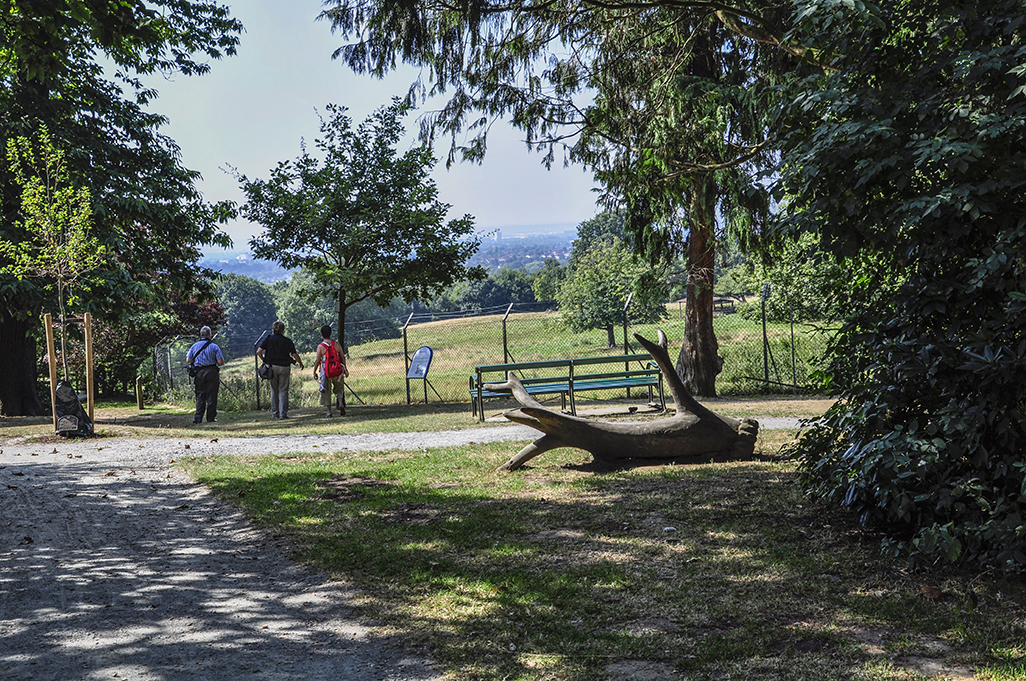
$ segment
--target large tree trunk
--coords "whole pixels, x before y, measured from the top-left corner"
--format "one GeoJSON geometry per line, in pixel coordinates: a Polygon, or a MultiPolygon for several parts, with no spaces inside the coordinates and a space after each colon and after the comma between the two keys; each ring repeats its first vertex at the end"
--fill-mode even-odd
{"type": "Polygon", "coordinates": [[[615,335],[615,327],[611,325],[606,328],[607,332],[607,340],[608,346],[606,347],[612,348],[617,345],[615,335]]]}
{"type": "MultiPolygon", "coordinates": [[[[338,297],[337,306],[338,310],[337,329],[337,338],[339,346],[344,356],[347,352],[347,348],[345,340],[345,320],[347,308],[346,302],[346,292],[344,288],[340,287],[338,293],[338,297]]],[[[341,415],[345,415],[346,405],[346,400],[345,373],[340,377],[343,387],[339,396],[338,394],[338,407],[341,415]]]]}
{"type": "Polygon", "coordinates": [[[686,305],[684,337],[677,365],[677,372],[686,387],[694,396],[716,397],[715,379],[722,369],[722,359],[718,354],[718,346],[713,327],[713,293],[715,254],[715,210],[716,184],[709,175],[703,180],[696,180],[691,206],[691,231],[689,239],[687,299],[686,305]]]}
{"type": "Polygon", "coordinates": [[[36,394],[36,372],[37,350],[31,331],[38,320],[30,319],[14,319],[6,312],[1,312],[0,317],[0,387],[0,413],[5,416],[38,416],[46,413],[36,394]]]}
{"type": "Polygon", "coordinates": [[[336,305],[338,310],[337,315],[337,338],[339,345],[345,353],[346,348],[345,341],[345,320],[347,307],[346,304],[346,290],[340,287],[337,293],[336,305]]]}

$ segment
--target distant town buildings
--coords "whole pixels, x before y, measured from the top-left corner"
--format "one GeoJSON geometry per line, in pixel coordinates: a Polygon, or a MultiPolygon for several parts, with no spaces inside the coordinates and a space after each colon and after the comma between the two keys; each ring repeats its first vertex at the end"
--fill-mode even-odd
{"type": "MultiPolygon", "coordinates": [[[[479,265],[489,269],[511,268],[524,270],[531,273],[541,268],[545,260],[554,259],[564,266],[569,260],[573,241],[577,236],[575,230],[552,233],[520,234],[505,236],[497,228],[484,239],[478,252],[468,263],[473,266],[479,265]]],[[[200,260],[200,265],[216,271],[247,276],[269,284],[290,278],[290,273],[275,263],[256,259],[251,253],[225,253],[200,260]]]]}

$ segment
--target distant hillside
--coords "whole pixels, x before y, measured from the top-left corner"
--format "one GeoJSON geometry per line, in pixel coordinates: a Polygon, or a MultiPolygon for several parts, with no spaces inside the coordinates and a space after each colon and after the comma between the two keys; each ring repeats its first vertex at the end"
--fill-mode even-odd
{"type": "Polygon", "coordinates": [[[254,259],[251,253],[226,252],[222,254],[210,255],[198,261],[200,265],[222,273],[233,273],[250,277],[269,285],[289,278],[290,273],[273,262],[254,259]]]}
{"type": "MultiPolygon", "coordinates": [[[[491,269],[506,268],[521,269],[531,273],[541,268],[544,260],[554,258],[564,265],[568,262],[573,240],[577,237],[575,231],[570,231],[557,234],[538,234],[518,236],[503,236],[499,233],[483,240],[480,250],[468,263],[473,266],[479,265],[491,269]]],[[[266,284],[288,279],[291,273],[274,263],[256,259],[248,252],[225,252],[220,254],[211,254],[200,260],[199,265],[224,273],[233,273],[250,277],[266,284]]]]}

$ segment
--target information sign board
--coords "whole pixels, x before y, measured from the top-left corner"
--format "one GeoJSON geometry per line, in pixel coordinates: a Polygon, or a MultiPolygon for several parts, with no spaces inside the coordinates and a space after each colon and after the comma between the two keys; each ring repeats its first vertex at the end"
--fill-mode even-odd
{"type": "Polygon", "coordinates": [[[429,346],[422,346],[415,351],[411,360],[409,369],[407,375],[407,379],[426,379],[434,351],[429,346]]]}

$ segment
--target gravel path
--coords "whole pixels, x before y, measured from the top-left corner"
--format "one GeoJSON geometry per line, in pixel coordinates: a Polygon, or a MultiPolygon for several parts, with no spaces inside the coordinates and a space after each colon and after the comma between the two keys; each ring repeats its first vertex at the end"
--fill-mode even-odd
{"type": "MultiPolygon", "coordinates": [[[[73,440],[43,445],[0,441],[0,679],[33,681],[120,680],[145,681],[287,679],[350,681],[438,679],[439,675],[425,654],[352,617],[352,594],[345,585],[289,560],[283,547],[248,525],[242,516],[171,467],[175,457],[218,453],[247,454],[433,447],[491,441],[534,439],[538,431],[522,426],[504,425],[480,429],[423,433],[344,435],[304,435],[238,438],[73,440]]],[[[795,427],[796,419],[760,419],[763,428],[795,427]]]]}

